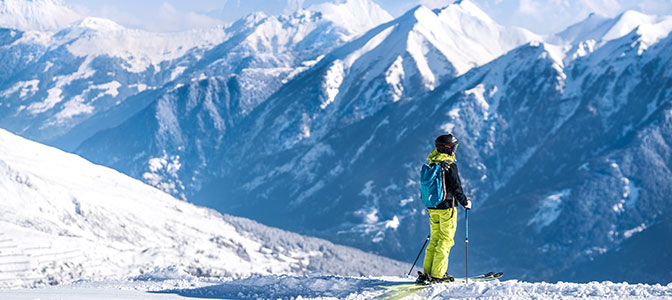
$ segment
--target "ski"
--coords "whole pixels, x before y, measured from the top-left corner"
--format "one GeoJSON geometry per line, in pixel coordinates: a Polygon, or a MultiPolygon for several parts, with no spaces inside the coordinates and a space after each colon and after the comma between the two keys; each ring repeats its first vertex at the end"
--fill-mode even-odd
{"type": "MultiPolygon", "coordinates": [[[[386,290],[393,291],[413,291],[423,289],[433,285],[442,284],[466,283],[468,279],[463,277],[461,278],[454,278],[454,281],[448,281],[440,282],[432,284],[425,284],[421,283],[409,282],[399,284],[391,285],[378,285],[386,290]]],[[[503,272],[489,272],[477,276],[469,277],[468,282],[482,282],[494,280],[499,278],[503,276],[503,272]]]]}
{"type": "MultiPolygon", "coordinates": [[[[420,291],[433,285],[451,284],[460,283],[466,283],[468,278],[455,278],[454,281],[445,281],[432,284],[414,283],[416,282],[408,283],[404,283],[393,285],[378,285],[387,290],[384,294],[376,298],[377,299],[393,300],[404,299],[420,291]]],[[[497,279],[503,276],[502,272],[495,273],[493,272],[489,272],[477,276],[469,277],[467,282],[485,282],[497,279]]]]}

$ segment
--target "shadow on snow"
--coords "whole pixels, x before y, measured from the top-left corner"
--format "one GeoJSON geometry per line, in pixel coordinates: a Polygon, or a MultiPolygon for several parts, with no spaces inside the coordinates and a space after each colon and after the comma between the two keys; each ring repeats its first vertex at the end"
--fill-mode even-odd
{"type": "Polygon", "coordinates": [[[345,298],[352,294],[362,294],[368,298],[376,298],[386,291],[380,287],[400,283],[396,281],[387,281],[379,279],[374,279],[332,276],[295,276],[281,275],[279,276],[254,276],[211,286],[189,289],[175,289],[152,292],[162,294],[175,294],[186,297],[216,299],[293,299],[299,297],[328,297],[345,298]]]}

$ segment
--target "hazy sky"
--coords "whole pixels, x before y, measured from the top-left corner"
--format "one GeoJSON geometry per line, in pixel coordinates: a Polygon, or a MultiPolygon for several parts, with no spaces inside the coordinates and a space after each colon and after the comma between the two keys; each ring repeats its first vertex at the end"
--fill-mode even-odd
{"type": "MultiPolygon", "coordinates": [[[[235,20],[251,12],[262,11],[268,14],[275,15],[293,11],[301,7],[305,8],[316,3],[327,2],[327,0],[154,0],[63,0],[67,4],[83,15],[103,17],[111,19],[127,27],[144,29],[151,31],[176,31],[188,29],[209,27],[235,20]]],[[[633,9],[649,14],[657,14],[672,15],[672,0],[472,0],[496,21],[504,25],[514,25],[527,28],[537,33],[553,33],[585,18],[589,13],[594,12],[612,17],[627,9],[633,9]]],[[[373,0],[396,17],[419,3],[432,8],[443,7],[453,2],[453,0],[373,0]]]]}

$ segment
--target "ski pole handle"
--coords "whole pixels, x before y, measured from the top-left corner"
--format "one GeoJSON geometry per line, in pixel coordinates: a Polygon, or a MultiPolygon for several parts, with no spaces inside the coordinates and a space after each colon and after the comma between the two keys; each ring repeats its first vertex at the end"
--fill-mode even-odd
{"type": "Polygon", "coordinates": [[[468,222],[469,214],[469,210],[466,210],[465,223],[466,223],[465,230],[466,228],[465,237],[468,241],[468,222]]]}

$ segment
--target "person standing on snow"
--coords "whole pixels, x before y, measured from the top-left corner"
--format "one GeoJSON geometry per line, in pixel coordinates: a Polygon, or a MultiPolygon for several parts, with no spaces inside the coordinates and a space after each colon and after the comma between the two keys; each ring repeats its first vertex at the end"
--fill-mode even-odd
{"type": "Polygon", "coordinates": [[[471,209],[471,201],[465,196],[462,188],[457,165],[455,162],[455,152],[458,146],[458,140],[451,134],[438,136],[435,141],[436,148],[431,152],[427,158],[430,164],[440,164],[444,167],[442,168],[444,189],[448,193],[445,198],[437,207],[428,208],[429,219],[430,223],[430,233],[431,239],[426,249],[423,267],[423,273],[417,272],[420,274],[415,282],[427,284],[444,281],[453,281],[454,278],[446,274],[449,258],[450,249],[454,244],[454,237],[457,225],[457,201],[466,209],[471,209]]]}

